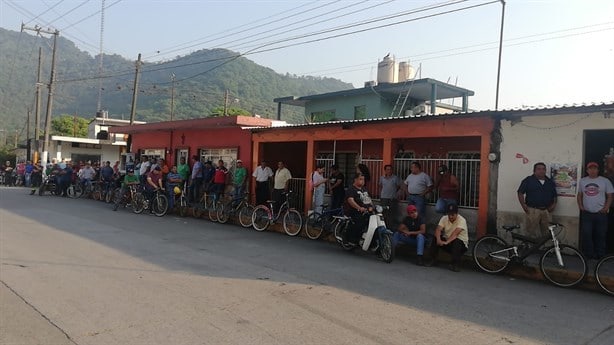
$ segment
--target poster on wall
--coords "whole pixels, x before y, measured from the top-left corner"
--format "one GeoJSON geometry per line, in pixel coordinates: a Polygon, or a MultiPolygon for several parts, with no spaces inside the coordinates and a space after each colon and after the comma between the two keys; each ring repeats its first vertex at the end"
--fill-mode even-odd
{"type": "Polygon", "coordinates": [[[551,177],[555,183],[558,196],[576,197],[577,178],[578,167],[577,163],[551,163],[550,167],[551,169],[551,177]]]}
{"type": "Polygon", "coordinates": [[[134,169],[135,167],[135,160],[134,153],[126,153],[125,156],[125,170],[130,169],[134,169]]]}

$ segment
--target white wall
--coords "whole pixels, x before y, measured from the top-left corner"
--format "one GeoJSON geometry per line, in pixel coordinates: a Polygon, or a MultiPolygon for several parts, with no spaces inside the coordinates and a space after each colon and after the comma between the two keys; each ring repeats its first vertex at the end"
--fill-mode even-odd
{"type": "MultiPolygon", "coordinates": [[[[604,118],[603,113],[593,113],[591,114],[543,116],[524,116],[522,121],[513,125],[510,121],[503,120],[501,126],[503,141],[501,145],[501,159],[499,169],[497,201],[499,211],[523,212],[517,200],[516,191],[522,179],[527,176],[532,174],[533,164],[543,161],[546,165],[549,177],[551,163],[578,163],[578,176],[581,177],[584,151],[584,130],[593,129],[614,129],[614,118],[604,118]],[[516,158],[517,153],[524,155],[529,161],[525,165],[522,158],[516,158]]],[[[578,216],[578,210],[575,198],[559,196],[555,215],[570,216],[578,216]]]]}
{"type": "Polygon", "coordinates": [[[116,161],[120,160],[120,151],[121,147],[112,145],[102,145],[102,149],[84,148],[78,148],[72,147],[71,143],[67,142],[62,142],[61,149],[58,153],[58,147],[57,142],[53,142],[50,148],[49,157],[55,157],[61,154],[61,159],[70,159],[72,154],[77,153],[77,154],[100,155],[101,157],[101,161],[110,161],[112,166],[116,161]]]}

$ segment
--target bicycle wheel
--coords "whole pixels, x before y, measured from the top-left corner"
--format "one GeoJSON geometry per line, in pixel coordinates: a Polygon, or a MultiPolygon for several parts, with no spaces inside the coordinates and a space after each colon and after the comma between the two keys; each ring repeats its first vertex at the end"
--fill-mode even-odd
{"type": "Polygon", "coordinates": [[[356,246],[348,244],[343,241],[344,235],[344,234],[347,230],[347,228],[349,225],[349,220],[340,220],[335,223],[334,230],[334,235],[337,241],[341,246],[344,250],[350,251],[355,250],[356,246]]]}
{"type": "Polygon", "coordinates": [[[98,186],[96,186],[93,191],[92,194],[92,198],[97,201],[103,200],[102,199],[102,192],[98,186]]]}
{"type": "Polygon", "coordinates": [[[123,198],[123,197],[120,192],[121,190],[122,189],[117,189],[114,194],[113,207],[113,211],[117,211],[117,210],[119,207],[123,198]]]}
{"type": "Polygon", "coordinates": [[[258,205],[260,206],[255,207],[251,217],[252,223],[253,228],[258,231],[263,231],[267,229],[270,224],[270,211],[267,207],[263,205],[258,205]]]}
{"type": "Polygon", "coordinates": [[[217,203],[213,203],[212,199],[211,202],[208,206],[207,209],[208,213],[208,217],[210,221],[216,222],[218,221],[217,212],[217,203]]]}
{"type": "Polygon", "coordinates": [[[145,208],[146,200],[143,194],[139,193],[136,193],[133,198],[131,205],[132,205],[133,211],[134,213],[139,214],[143,212],[145,208]]]}
{"type": "Polygon", "coordinates": [[[305,222],[305,232],[308,238],[314,240],[318,239],[321,235],[323,231],[323,221],[321,213],[312,212],[307,218],[305,222]]]}
{"type": "Polygon", "coordinates": [[[243,204],[240,209],[238,214],[238,218],[239,222],[243,227],[247,228],[252,226],[252,216],[254,209],[255,208],[251,205],[247,204],[243,204]]]}
{"type": "Polygon", "coordinates": [[[231,206],[230,204],[226,205],[223,204],[225,203],[219,202],[217,203],[216,212],[216,217],[218,222],[223,224],[227,222],[229,218],[229,210],[231,206]]]}
{"type": "Polygon", "coordinates": [[[491,235],[486,235],[476,242],[473,252],[473,258],[478,267],[485,272],[493,274],[503,271],[508,265],[513,252],[504,240],[497,236],[491,235]]]}
{"type": "Polygon", "coordinates": [[[156,216],[160,217],[164,216],[167,213],[168,209],[168,199],[166,195],[159,193],[155,196],[155,197],[152,203],[152,206],[153,212],[156,216]]]}
{"type": "Polygon", "coordinates": [[[199,202],[192,206],[192,216],[195,218],[201,218],[203,214],[203,208],[204,210],[202,203],[199,202]]]}
{"type": "Polygon", "coordinates": [[[614,255],[610,255],[605,257],[599,261],[595,268],[595,277],[599,286],[607,293],[614,296],[614,255]]]}
{"type": "Polygon", "coordinates": [[[68,187],[67,192],[68,196],[71,198],[79,198],[80,196],[81,191],[80,190],[79,184],[72,184],[68,187]]]}
{"type": "Polygon", "coordinates": [[[289,209],[284,215],[283,220],[283,227],[286,233],[290,236],[295,236],[299,234],[302,227],[302,222],[303,222],[301,214],[297,210],[293,209],[289,209]]]}
{"type": "Polygon", "coordinates": [[[188,205],[187,200],[185,196],[181,196],[178,202],[178,208],[179,214],[181,217],[185,217],[187,215],[188,209],[188,205]]]}
{"type": "Polygon", "coordinates": [[[542,256],[540,262],[540,268],[544,276],[547,280],[555,285],[562,287],[572,287],[582,282],[587,272],[587,264],[582,254],[576,249],[568,245],[560,244],[560,257],[556,253],[555,247],[548,248],[542,256]],[[562,260],[559,263],[559,257],[562,260]]]}

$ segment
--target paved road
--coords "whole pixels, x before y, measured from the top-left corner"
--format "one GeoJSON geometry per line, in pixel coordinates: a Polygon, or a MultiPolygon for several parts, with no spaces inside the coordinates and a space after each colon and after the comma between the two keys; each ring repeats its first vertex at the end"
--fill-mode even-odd
{"type": "Polygon", "coordinates": [[[468,271],[454,273],[442,268],[417,267],[403,257],[388,265],[371,256],[344,252],[335,245],[267,232],[261,233],[236,227],[187,218],[135,215],[125,210],[114,212],[100,202],[28,195],[25,189],[0,189],[0,344],[423,344],[614,344],[614,298],[596,292],[560,289],[541,282],[518,280],[468,271]]]}

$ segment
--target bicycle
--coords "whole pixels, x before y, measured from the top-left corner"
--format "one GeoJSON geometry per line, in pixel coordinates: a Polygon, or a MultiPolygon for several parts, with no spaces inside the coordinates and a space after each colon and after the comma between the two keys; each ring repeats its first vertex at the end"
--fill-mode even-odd
{"type": "Polygon", "coordinates": [[[305,232],[308,238],[315,240],[319,238],[325,230],[327,232],[331,232],[337,222],[338,222],[338,218],[333,218],[336,216],[343,216],[343,208],[332,209],[328,209],[329,205],[325,204],[321,206],[322,210],[321,212],[314,212],[310,214],[307,218],[305,222],[305,232]]]}
{"type": "Polygon", "coordinates": [[[608,255],[601,259],[597,264],[595,268],[595,277],[598,284],[605,292],[609,294],[614,296],[614,255],[608,255]]]}
{"type": "Polygon", "coordinates": [[[271,200],[267,200],[268,205],[259,205],[254,208],[251,219],[253,224],[253,228],[258,231],[264,231],[272,224],[278,220],[283,213],[283,228],[286,233],[291,236],[297,236],[302,226],[302,217],[300,213],[289,205],[289,201],[292,191],[288,191],[287,193],[283,193],[286,197],[286,201],[283,201],[276,214],[273,207],[275,202],[271,200]]]}
{"type": "Polygon", "coordinates": [[[134,195],[133,204],[134,204],[133,211],[138,214],[142,213],[146,209],[150,209],[153,214],[159,217],[163,216],[167,213],[168,209],[168,198],[161,189],[156,189],[153,193],[151,200],[147,200],[142,192],[138,192],[134,195]]]}
{"type": "Polygon", "coordinates": [[[517,225],[505,226],[501,227],[511,234],[513,240],[520,241],[520,245],[510,245],[503,239],[495,235],[486,235],[476,242],[473,253],[473,258],[478,267],[485,272],[493,274],[501,272],[507,268],[510,262],[525,263],[527,258],[531,255],[541,253],[539,264],[540,269],[544,277],[553,284],[560,287],[572,287],[582,282],[588,271],[587,263],[583,255],[574,247],[564,244],[560,244],[557,235],[562,230],[563,225],[556,223],[550,223],[549,229],[550,235],[537,239],[530,238],[519,234],[512,231],[521,227],[517,225]],[[554,245],[545,248],[542,253],[542,248],[550,239],[554,245]],[[560,230],[555,233],[555,229],[560,230]]]}
{"type": "Polygon", "coordinates": [[[218,222],[222,223],[226,223],[231,215],[237,215],[239,222],[242,226],[246,228],[252,226],[252,215],[255,207],[248,203],[249,196],[246,192],[244,195],[224,201],[218,202],[216,210],[218,222]]]}
{"type": "Polygon", "coordinates": [[[192,206],[192,213],[193,217],[197,218],[201,218],[204,212],[207,210],[209,219],[213,221],[217,221],[217,216],[214,201],[214,193],[204,192],[198,202],[192,206]]]}
{"type": "Polygon", "coordinates": [[[138,193],[138,185],[132,184],[127,186],[128,190],[121,194],[121,188],[117,188],[114,193],[113,211],[115,211],[122,205],[125,207],[127,207],[129,203],[134,210],[136,203],[134,202],[136,193],[138,193]]]}
{"type": "Polygon", "coordinates": [[[184,182],[183,188],[182,188],[178,186],[175,186],[180,188],[181,192],[178,194],[175,193],[173,188],[172,196],[174,199],[174,209],[176,209],[181,217],[185,217],[187,213],[188,207],[187,196],[186,198],[185,192],[187,187],[185,183],[184,182]]]}

